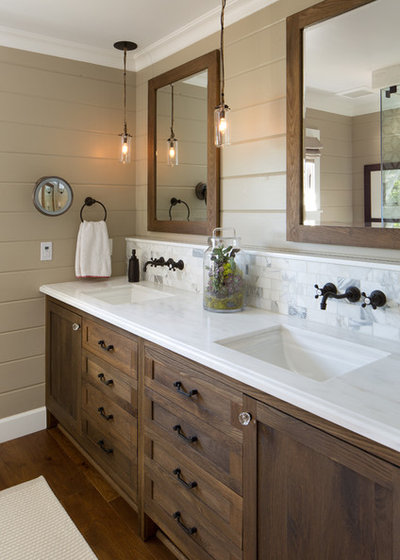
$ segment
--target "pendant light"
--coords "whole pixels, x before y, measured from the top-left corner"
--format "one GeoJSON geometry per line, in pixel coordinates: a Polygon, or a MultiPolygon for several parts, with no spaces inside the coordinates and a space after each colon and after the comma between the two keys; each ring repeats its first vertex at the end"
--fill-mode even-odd
{"type": "Polygon", "coordinates": [[[225,80],[224,67],[224,13],[226,4],[226,0],[222,0],[221,19],[220,48],[221,84],[220,104],[215,109],[214,114],[215,144],[218,148],[230,144],[229,114],[230,108],[229,106],[225,104],[224,91],[225,80]]]}
{"type": "Polygon", "coordinates": [[[136,50],[137,44],[133,42],[127,41],[119,41],[114,43],[114,47],[119,50],[123,50],[124,54],[123,95],[124,121],[123,127],[123,131],[120,135],[121,139],[121,150],[120,161],[125,164],[126,163],[130,163],[131,159],[131,147],[132,135],[128,133],[127,126],[127,118],[126,113],[127,113],[126,90],[126,56],[128,51],[136,50]]]}
{"type": "Polygon", "coordinates": [[[168,165],[172,167],[178,165],[178,141],[176,137],[173,129],[174,123],[174,85],[170,83],[171,91],[171,113],[170,132],[170,136],[167,141],[167,147],[168,165]]]}

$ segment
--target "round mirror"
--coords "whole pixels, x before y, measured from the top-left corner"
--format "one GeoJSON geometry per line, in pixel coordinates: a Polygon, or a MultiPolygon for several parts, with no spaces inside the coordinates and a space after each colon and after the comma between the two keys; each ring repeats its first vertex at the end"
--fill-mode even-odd
{"type": "Polygon", "coordinates": [[[55,176],[43,177],[37,181],[34,191],[33,200],[35,207],[42,213],[49,216],[56,216],[65,213],[71,206],[73,198],[73,194],[71,186],[63,179],[55,176]]]}

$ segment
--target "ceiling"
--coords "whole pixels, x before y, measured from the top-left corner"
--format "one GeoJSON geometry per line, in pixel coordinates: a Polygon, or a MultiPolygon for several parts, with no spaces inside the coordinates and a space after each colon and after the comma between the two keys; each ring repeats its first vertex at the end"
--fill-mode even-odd
{"type": "Polygon", "coordinates": [[[390,73],[390,79],[400,84],[400,34],[398,30],[400,18],[400,0],[376,0],[370,4],[309,27],[305,32],[305,81],[310,100],[309,106],[351,116],[379,111],[379,89],[393,84],[382,81],[387,73],[381,71],[390,67],[398,67],[396,78],[390,73]],[[379,82],[374,77],[379,72],[383,76],[379,82]]]}
{"type": "MultiPolygon", "coordinates": [[[[221,5],[221,0],[35,0],[0,0],[0,45],[103,65],[120,68],[121,64],[121,53],[113,49],[113,43],[119,40],[135,41],[138,45],[138,49],[128,57],[128,69],[139,70],[219,30],[221,5]]],[[[276,1],[277,0],[227,0],[224,25],[228,25],[276,1]]]]}

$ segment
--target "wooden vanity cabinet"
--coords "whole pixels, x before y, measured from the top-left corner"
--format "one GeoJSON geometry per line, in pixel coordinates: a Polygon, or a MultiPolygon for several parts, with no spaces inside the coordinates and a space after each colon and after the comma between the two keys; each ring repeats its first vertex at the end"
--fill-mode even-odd
{"type": "Polygon", "coordinates": [[[242,406],[242,394],[215,378],[215,373],[178,355],[151,344],[144,343],[144,508],[146,513],[190,560],[242,560],[242,429],[238,422],[238,413],[242,406]]]}
{"type": "Polygon", "coordinates": [[[83,320],[82,333],[82,434],[85,448],[109,476],[117,483],[119,488],[136,504],[138,491],[137,428],[137,355],[138,345],[136,337],[100,320],[84,316],[83,320]]]}
{"type": "Polygon", "coordinates": [[[143,536],[151,534],[158,527],[189,560],[400,560],[400,454],[254,389],[242,384],[181,356],[68,306],[47,299],[47,372],[46,405],[50,414],[60,422],[92,460],[115,484],[125,498],[138,507],[143,536]],[[238,415],[247,411],[250,416],[238,415]]]}
{"type": "Polygon", "coordinates": [[[48,413],[52,415],[72,433],[80,433],[80,393],[81,371],[81,316],[66,308],[48,300],[46,308],[46,405],[48,413]]]}
{"type": "Polygon", "coordinates": [[[58,421],[91,459],[116,485],[134,507],[137,503],[138,488],[137,429],[137,379],[138,345],[136,337],[102,321],[63,304],[59,305],[48,298],[47,303],[47,364],[46,407],[51,416],[49,425],[53,424],[52,420],[58,421]]]}
{"type": "Polygon", "coordinates": [[[251,413],[252,419],[249,425],[244,427],[244,559],[249,560],[397,560],[400,556],[400,472],[399,468],[339,439],[247,396],[244,401],[245,410],[251,413]]]}

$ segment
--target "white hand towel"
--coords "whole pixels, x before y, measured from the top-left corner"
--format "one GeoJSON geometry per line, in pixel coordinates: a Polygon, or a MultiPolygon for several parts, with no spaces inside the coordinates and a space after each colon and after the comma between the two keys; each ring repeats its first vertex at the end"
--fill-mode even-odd
{"type": "Polygon", "coordinates": [[[110,246],[107,228],[105,221],[83,221],[80,225],[77,240],[75,263],[75,273],[77,278],[91,277],[98,278],[111,276],[111,261],[110,246]]]}

